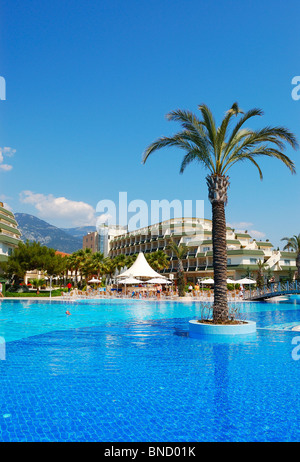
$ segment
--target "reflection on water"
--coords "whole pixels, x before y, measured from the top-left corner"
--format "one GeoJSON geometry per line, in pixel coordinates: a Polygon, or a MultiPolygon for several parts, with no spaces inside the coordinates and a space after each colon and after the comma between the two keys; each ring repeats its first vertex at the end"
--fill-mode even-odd
{"type": "MultiPolygon", "coordinates": [[[[19,304],[2,306],[1,315],[8,316],[12,334],[18,328],[24,333],[45,329],[45,333],[7,343],[7,361],[0,361],[0,405],[2,416],[11,416],[9,422],[0,421],[1,440],[42,441],[165,441],[300,441],[299,421],[300,405],[296,384],[299,377],[300,362],[292,359],[291,333],[259,329],[255,336],[214,342],[211,338],[193,339],[188,336],[188,320],[200,313],[198,304],[163,303],[119,303],[85,303],[68,305],[72,316],[65,316],[66,305],[60,304],[33,304],[30,309],[19,304]]],[[[267,321],[290,320],[300,315],[294,304],[285,305],[281,312],[279,304],[250,304],[254,309],[246,315],[255,319],[262,326],[267,321]]]]}
{"type": "MultiPolygon", "coordinates": [[[[129,300],[82,300],[69,302],[34,300],[16,300],[10,301],[2,300],[0,304],[0,336],[4,337],[7,342],[45,333],[61,330],[104,326],[108,332],[112,323],[128,321],[141,323],[155,320],[168,319],[185,319],[184,330],[176,332],[176,336],[185,336],[188,329],[188,320],[198,318],[205,315],[202,302],[192,302],[129,300]],[[66,316],[66,310],[70,310],[71,316],[66,316]]],[[[288,302],[272,303],[256,303],[250,302],[235,304],[239,306],[241,315],[247,319],[256,321],[258,328],[292,324],[290,325],[300,324],[299,310],[300,296],[290,296],[288,302]]],[[[144,342],[141,336],[138,341],[141,346],[144,342]]]]}

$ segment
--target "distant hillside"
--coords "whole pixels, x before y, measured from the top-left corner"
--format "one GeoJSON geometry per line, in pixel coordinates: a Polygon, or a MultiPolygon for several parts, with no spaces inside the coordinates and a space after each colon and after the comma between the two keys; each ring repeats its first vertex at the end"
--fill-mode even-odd
{"type": "MultiPolygon", "coordinates": [[[[71,233],[54,226],[32,215],[24,213],[15,213],[15,217],[18,223],[22,235],[21,237],[24,242],[27,240],[40,242],[41,244],[65,253],[72,253],[77,250],[82,248],[82,238],[79,233],[77,238],[71,233]]],[[[75,231],[77,228],[74,228],[75,231]]]]}
{"type": "Polygon", "coordinates": [[[63,231],[73,236],[73,237],[80,238],[82,242],[83,235],[84,237],[87,233],[96,231],[96,227],[94,226],[81,226],[83,227],[67,228],[61,228],[62,230],[63,231]]]}

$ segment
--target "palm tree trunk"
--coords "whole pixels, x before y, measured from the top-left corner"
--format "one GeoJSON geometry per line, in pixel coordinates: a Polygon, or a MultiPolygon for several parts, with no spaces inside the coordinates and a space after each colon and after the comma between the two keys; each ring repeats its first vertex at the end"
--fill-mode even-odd
{"type": "Polygon", "coordinates": [[[182,260],[178,258],[178,267],[177,276],[178,294],[181,298],[182,297],[185,295],[184,288],[185,284],[184,271],[182,260]]]}
{"type": "Polygon", "coordinates": [[[296,260],[297,276],[297,282],[299,282],[300,284],[300,252],[298,252],[297,255],[296,260]]]}
{"type": "Polygon", "coordinates": [[[217,201],[212,204],[212,227],[213,249],[214,286],[214,295],[213,318],[214,322],[223,322],[228,320],[227,286],[227,256],[226,233],[225,207],[223,202],[217,202],[217,201]]]}
{"type": "Polygon", "coordinates": [[[227,202],[227,191],[229,184],[228,177],[213,175],[207,176],[207,182],[209,189],[209,198],[212,205],[212,229],[213,251],[214,286],[213,321],[216,323],[226,322],[228,318],[227,285],[227,255],[226,232],[225,205],[227,202]]]}

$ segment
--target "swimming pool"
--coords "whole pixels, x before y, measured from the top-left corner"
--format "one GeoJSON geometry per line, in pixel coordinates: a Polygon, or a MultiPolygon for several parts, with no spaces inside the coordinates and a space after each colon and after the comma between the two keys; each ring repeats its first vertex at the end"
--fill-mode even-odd
{"type": "Polygon", "coordinates": [[[217,342],[188,338],[188,321],[200,315],[200,304],[191,302],[152,302],[128,300],[62,302],[52,301],[2,301],[0,305],[0,334],[6,341],[6,359],[0,362],[0,441],[90,441],[123,442],[264,441],[300,441],[298,385],[300,368],[300,362],[295,354],[295,339],[300,338],[300,333],[292,331],[292,327],[300,323],[299,297],[280,303],[244,303],[242,309],[248,319],[256,321],[258,329],[255,337],[243,341],[217,342]],[[66,308],[71,312],[71,317],[65,314],[66,308]]]}

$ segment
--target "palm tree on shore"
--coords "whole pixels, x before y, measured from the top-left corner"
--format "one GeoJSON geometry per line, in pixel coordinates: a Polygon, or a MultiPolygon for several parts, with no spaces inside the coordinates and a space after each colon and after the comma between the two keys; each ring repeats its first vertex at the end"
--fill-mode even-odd
{"type": "Polygon", "coordinates": [[[169,263],[167,254],[162,250],[158,250],[156,251],[155,251],[145,255],[146,259],[151,267],[156,271],[163,271],[161,270],[166,269],[169,267],[169,263]]]}
{"type": "Polygon", "coordinates": [[[177,258],[178,262],[177,271],[177,279],[178,295],[180,296],[184,296],[184,290],[185,282],[184,273],[184,269],[182,261],[184,259],[188,252],[189,248],[186,244],[176,244],[176,242],[172,240],[169,244],[167,248],[172,251],[173,255],[177,258]]]}
{"type": "Polygon", "coordinates": [[[226,322],[228,318],[227,287],[226,281],[227,277],[226,223],[225,216],[225,205],[227,205],[227,192],[229,184],[228,170],[237,163],[248,160],[257,168],[261,179],[264,177],[256,158],[266,156],[279,159],[288,167],[291,172],[295,174],[295,166],[291,159],[283,153],[286,143],[296,149],[298,145],[295,135],[283,127],[266,127],[257,130],[253,130],[243,127],[246,121],[255,116],[260,116],[264,113],[259,109],[255,108],[244,113],[235,102],[223,118],[221,125],[217,127],[211,110],[204,104],[198,106],[202,116],[201,120],[192,112],[178,109],[167,114],[167,120],[181,123],[182,130],[171,137],[161,137],[149,145],[143,155],[143,164],[153,152],[165,147],[177,147],[185,151],[180,170],[181,174],[191,162],[197,162],[209,172],[206,178],[209,199],[212,205],[212,222],[213,262],[215,286],[214,295],[213,318],[214,322],[226,322]],[[233,117],[239,118],[232,130],[228,131],[233,117]]]}
{"type": "Polygon", "coordinates": [[[257,263],[257,267],[258,267],[257,271],[256,280],[256,284],[259,289],[262,289],[264,285],[264,277],[265,263],[263,260],[259,260],[257,263]]]}
{"type": "Polygon", "coordinates": [[[83,277],[85,279],[85,283],[87,283],[88,278],[92,271],[91,267],[92,251],[90,248],[86,248],[78,251],[78,255],[79,271],[81,277],[81,281],[83,281],[83,277]]]}
{"type": "Polygon", "coordinates": [[[292,237],[285,237],[280,240],[285,241],[287,241],[286,245],[284,246],[283,250],[288,250],[292,249],[296,253],[296,257],[297,277],[297,281],[300,282],[300,234],[297,235],[293,235],[292,237]]]}
{"type": "Polygon", "coordinates": [[[83,249],[79,249],[71,254],[71,255],[67,257],[67,260],[68,268],[71,272],[72,275],[74,271],[75,273],[75,285],[78,286],[78,275],[80,275],[82,280],[82,276],[80,272],[85,253],[83,249]]]}
{"type": "Polygon", "coordinates": [[[104,272],[104,254],[98,251],[97,251],[90,256],[90,274],[93,276],[97,276],[97,278],[101,277],[104,272]]]}

